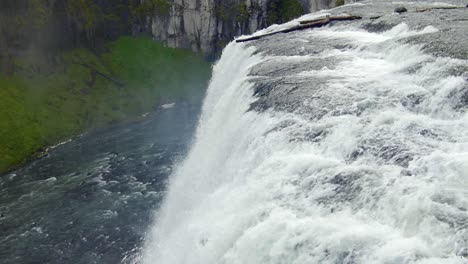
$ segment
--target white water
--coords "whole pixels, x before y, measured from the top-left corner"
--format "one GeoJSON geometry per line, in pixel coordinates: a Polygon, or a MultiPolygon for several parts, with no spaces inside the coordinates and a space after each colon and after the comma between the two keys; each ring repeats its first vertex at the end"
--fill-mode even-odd
{"type": "MultiPolygon", "coordinates": [[[[323,57],[333,56],[341,60],[334,68],[298,73],[299,78],[319,76],[330,78],[326,86],[315,92],[319,96],[328,96],[332,108],[349,114],[334,115],[330,113],[315,121],[305,120],[301,114],[269,111],[262,113],[247,110],[254,100],[248,70],[261,62],[279,63],[286,58],[263,57],[244,45],[231,43],[214,69],[214,75],[207,94],[195,142],[188,156],[172,177],[167,196],[146,244],[141,262],[163,264],[200,264],[223,263],[229,264],[376,263],[467,263],[466,255],[468,243],[468,117],[465,112],[453,110],[454,99],[467,82],[463,77],[449,76],[446,70],[467,61],[431,57],[422,53],[418,47],[399,44],[392,40],[411,35],[435,31],[430,27],[419,32],[411,31],[404,24],[380,35],[350,28],[322,29],[306,32],[313,38],[348,40],[354,47],[343,51],[331,49],[314,56],[323,57]],[[394,147],[413,156],[407,168],[398,165],[394,156],[386,159],[378,155],[394,147]],[[401,100],[411,94],[423,94],[426,99],[411,108],[402,106],[401,100]],[[325,131],[318,141],[298,140],[309,132],[318,130],[325,131]],[[355,159],[348,158],[357,150],[363,153],[355,159]]],[[[306,99],[304,105],[318,103],[306,99]]],[[[302,60],[297,55],[290,60],[302,60]]]]}

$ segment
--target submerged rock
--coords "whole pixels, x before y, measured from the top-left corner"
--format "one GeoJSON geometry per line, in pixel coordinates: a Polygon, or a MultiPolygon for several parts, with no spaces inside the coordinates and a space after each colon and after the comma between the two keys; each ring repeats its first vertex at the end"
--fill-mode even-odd
{"type": "Polygon", "coordinates": [[[396,8],[395,8],[394,12],[399,13],[403,13],[408,11],[405,7],[401,6],[396,8]]]}

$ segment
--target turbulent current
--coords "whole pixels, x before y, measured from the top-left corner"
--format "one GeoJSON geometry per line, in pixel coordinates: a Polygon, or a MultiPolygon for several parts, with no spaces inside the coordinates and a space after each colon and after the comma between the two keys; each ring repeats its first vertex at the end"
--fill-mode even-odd
{"type": "Polygon", "coordinates": [[[386,263],[435,263],[468,263],[468,102],[467,59],[462,57],[437,55],[420,42],[429,36],[438,36],[443,29],[435,25],[413,26],[391,11],[388,20],[383,22],[351,22],[277,35],[249,43],[230,43],[214,68],[214,74],[207,93],[193,146],[188,155],[172,176],[166,198],[158,212],[141,257],[141,263],[176,264],[219,264],[386,263]]]}

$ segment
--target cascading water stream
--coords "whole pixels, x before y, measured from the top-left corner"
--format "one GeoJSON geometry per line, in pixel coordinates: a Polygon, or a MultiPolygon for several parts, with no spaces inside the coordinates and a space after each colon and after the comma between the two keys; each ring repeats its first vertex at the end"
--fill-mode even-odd
{"type": "Polygon", "coordinates": [[[299,56],[260,54],[254,47],[232,43],[228,45],[217,65],[206,97],[194,144],[187,158],[172,176],[167,196],[150,234],[141,258],[141,263],[176,264],[186,263],[195,264],[223,263],[227,264],[378,263],[466,263],[468,252],[468,116],[460,104],[464,100],[467,84],[465,77],[453,71],[459,67],[466,67],[467,61],[426,55],[417,45],[402,44],[398,39],[438,31],[432,26],[414,32],[403,23],[388,31],[380,33],[371,33],[350,25],[308,30],[300,35],[306,46],[308,40],[345,43],[341,48],[328,48],[316,53],[299,56]],[[284,91],[280,83],[292,84],[296,90],[295,82],[309,85],[304,96],[283,107],[275,104],[260,111],[259,100],[270,100],[271,93],[259,90],[257,83],[267,83],[268,91],[275,90],[278,101],[291,97],[293,89],[284,91]],[[315,62],[327,62],[319,67],[302,71],[288,65],[306,65],[315,62]]]}

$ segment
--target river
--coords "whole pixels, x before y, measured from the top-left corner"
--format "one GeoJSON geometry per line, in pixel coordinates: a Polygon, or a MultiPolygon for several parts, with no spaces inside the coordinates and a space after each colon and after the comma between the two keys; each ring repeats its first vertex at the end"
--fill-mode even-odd
{"type": "Polygon", "coordinates": [[[2,264],[35,263],[119,263],[129,261],[142,244],[145,232],[153,217],[153,213],[158,206],[164,194],[167,179],[176,163],[181,159],[190,143],[200,108],[199,103],[178,102],[172,107],[159,109],[154,113],[149,113],[142,121],[118,125],[101,130],[88,133],[50,150],[48,155],[0,178],[0,259],[2,264]]]}
{"type": "Polygon", "coordinates": [[[87,135],[57,148],[49,156],[1,178],[0,185],[1,236],[0,254],[6,255],[6,263],[110,263],[179,264],[466,264],[468,256],[468,49],[468,14],[465,1],[398,1],[365,1],[307,15],[283,25],[276,25],[254,34],[261,36],[250,42],[228,44],[215,66],[190,149],[186,152],[197,117],[196,112],[179,106],[159,112],[144,122],[87,135]],[[334,16],[339,18],[323,27],[303,28],[299,21],[316,20],[327,21],[334,16]],[[346,14],[361,17],[350,21],[343,21],[346,14]],[[393,12],[400,5],[405,5],[406,13],[393,12]]]}

